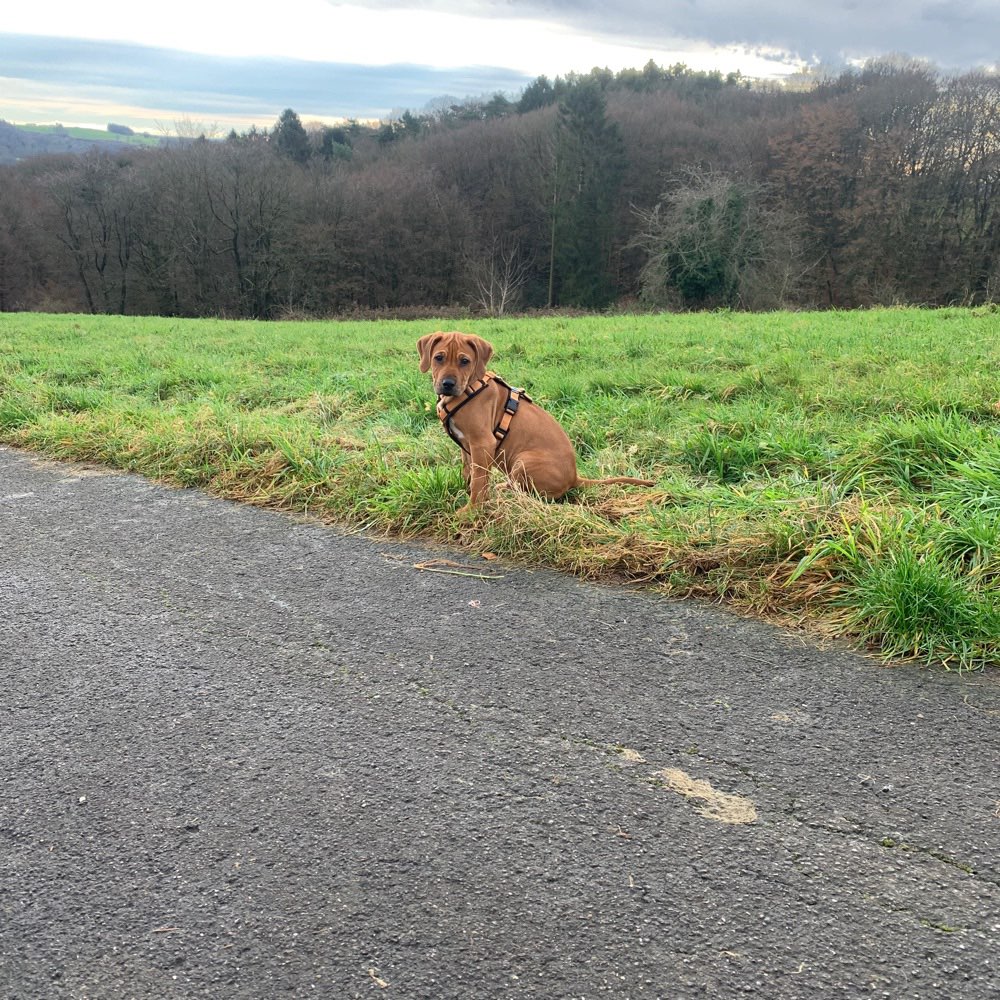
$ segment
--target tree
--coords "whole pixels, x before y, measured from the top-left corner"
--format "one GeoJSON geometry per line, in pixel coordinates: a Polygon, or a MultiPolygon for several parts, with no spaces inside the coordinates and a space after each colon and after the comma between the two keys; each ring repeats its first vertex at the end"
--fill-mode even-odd
{"type": "Polygon", "coordinates": [[[45,249],[40,242],[37,216],[31,212],[31,194],[25,179],[9,168],[0,168],[0,274],[0,312],[37,308],[44,290],[47,267],[45,249]]]}
{"type": "Polygon", "coordinates": [[[275,126],[273,133],[273,139],[277,150],[279,154],[299,164],[303,164],[308,161],[310,154],[310,148],[309,137],[299,117],[292,109],[288,108],[282,112],[275,126]]]}
{"type": "Polygon", "coordinates": [[[336,128],[301,123],[289,108],[275,126],[209,141],[202,125],[184,125],[159,148],[96,158],[71,154],[73,139],[57,137],[59,155],[43,156],[38,135],[0,125],[0,308],[67,308],[181,315],[277,316],[284,309],[321,315],[352,308],[428,307],[474,301],[489,312],[557,304],[599,309],[617,297],[639,294],[650,304],[695,308],[714,304],[766,309],[781,302],[848,307],[897,302],[980,303],[1000,295],[1000,76],[986,72],[943,78],[922,63],[890,57],[804,88],[757,84],[678,66],[536,79],[513,106],[499,95],[459,104],[449,97],[435,114],[413,113],[380,128],[352,121],[336,128]]]}
{"type": "Polygon", "coordinates": [[[468,267],[475,302],[488,316],[501,317],[519,304],[522,291],[532,272],[533,262],[524,253],[517,238],[495,236],[483,249],[468,258],[468,267]]]}
{"type": "Polygon", "coordinates": [[[816,299],[828,306],[843,307],[851,305],[855,291],[851,247],[856,236],[858,194],[865,147],[864,131],[856,106],[842,96],[806,108],[784,131],[772,138],[773,178],[783,196],[801,216],[810,240],[817,248],[823,263],[814,273],[816,299]]]}
{"type": "Polygon", "coordinates": [[[323,126],[310,135],[314,145],[316,154],[326,161],[341,160],[348,160],[352,157],[351,138],[348,128],[323,126]]]}
{"type": "Polygon", "coordinates": [[[550,245],[549,306],[558,302],[592,308],[602,308],[615,296],[610,266],[614,240],[615,207],[625,161],[624,147],[617,126],[607,120],[605,99],[596,83],[591,82],[573,87],[559,109],[552,174],[552,192],[550,245]]]}
{"type": "Polygon", "coordinates": [[[288,191],[280,166],[272,157],[260,156],[250,147],[221,146],[210,150],[202,162],[200,179],[212,224],[212,240],[217,252],[230,263],[228,290],[231,305],[240,315],[256,318],[269,318],[279,297],[279,285],[285,262],[285,248],[291,240],[288,191]]]}
{"type": "Polygon", "coordinates": [[[934,140],[928,144],[928,156],[933,158],[936,195],[932,200],[936,210],[935,226],[938,246],[944,250],[935,260],[939,287],[949,299],[971,304],[995,298],[1000,274],[1000,76],[995,74],[971,73],[947,82],[928,125],[934,140]]]}
{"type": "Polygon", "coordinates": [[[406,110],[399,120],[399,127],[403,138],[415,138],[422,134],[424,128],[423,121],[408,110],[406,110]]]}
{"type": "Polygon", "coordinates": [[[431,306],[452,304],[464,290],[462,248],[468,244],[471,226],[468,211],[454,190],[444,187],[432,170],[386,160],[378,163],[365,172],[350,172],[344,183],[344,208],[339,227],[339,245],[345,277],[349,276],[352,300],[340,302],[341,307],[393,308],[408,305],[431,306]]]}
{"type": "Polygon", "coordinates": [[[71,258],[89,312],[126,313],[128,301],[129,280],[136,240],[135,220],[140,188],[130,161],[117,161],[96,152],[76,160],[69,160],[44,178],[43,185],[57,209],[61,224],[54,231],[55,237],[71,258]]]}
{"type": "Polygon", "coordinates": [[[804,268],[799,241],[785,212],[766,206],[766,189],[761,185],[710,172],[693,172],[650,211],[638,213],[642,228],[635,241],[648,255],[642,274],[642,297],[654,305],[693,308],[737,307],[755,309],[780,307],[788,301],[804,268]]]}
{"type": "Polygon", "coordinates": [[[503,93],[496,92],[484,108],[484,118],[503,118],[513,113],[515,106],[503,93]]]}
{"type": "Polygon", "coordinates": [[[522,114],[553,104],[556,98],[553,85],[546,76],[542,75],[537,78],[524,89],[517,103],[517,111],[522,114]]]}
{"type": "Polygon", "coordinates": [[[142,239],[137,243],[138,263],[142,277],[143,311],[167,315],[213,315],[236,309],[224,276],[226,262],[208,202],[206,176],[212,172],[210,163],[224,154],[219,151],[241,149],[251,142],[242,136],[235,144],[228,142],[220,146],[203,143],[172,147],[153,157],[145,174],[148,191],[144,213],[142,239]]]}

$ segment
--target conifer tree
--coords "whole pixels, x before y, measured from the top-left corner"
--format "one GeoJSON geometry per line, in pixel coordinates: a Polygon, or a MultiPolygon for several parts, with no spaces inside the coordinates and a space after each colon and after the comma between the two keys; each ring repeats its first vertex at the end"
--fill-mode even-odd
{"type": "Polygon", "coordinates": [[[279,154],[303,165],[309,158],[310,154],[310,146],[307,132],[303,126],[299,117],[293,109],[287,108],[281,114],[273,132],[273,139],[279,154]]]}
{"type": "Polygon", "coordinates": [[[605,98],[598,85],[590,81],[573,86],[559,108],[553,188],[550,266],[550,306],[559,303],[598,308],[607,305],[615,295],[610,265],[614,235],[615,208],[625,162],[624,146],[617,125],[607,119],[605,98]]]}

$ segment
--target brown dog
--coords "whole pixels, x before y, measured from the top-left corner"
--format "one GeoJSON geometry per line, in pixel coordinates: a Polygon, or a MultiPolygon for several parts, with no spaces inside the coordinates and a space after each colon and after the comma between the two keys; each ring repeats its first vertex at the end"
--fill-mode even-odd
{"type": "Polygon", "coordinates": [[[457,332],[436,332],[420,338],[417,345],[420,357],[420,372],[432,371],[433,387],[438,396],[438,414],[447,432],[463,450],[463,473],[470,496],[468,508],[479,504],[486,494],[490,468],[496,465],[516,485],[554,500],[574,487],[618,483],[652,486],[652,481],[628,477],[585,479],[578,475],[574,449],[565,432],[552,416],[535,404],[522,391],[511,387],[485,368],[493,352],[492,345],[478,336],[457,332]]]}

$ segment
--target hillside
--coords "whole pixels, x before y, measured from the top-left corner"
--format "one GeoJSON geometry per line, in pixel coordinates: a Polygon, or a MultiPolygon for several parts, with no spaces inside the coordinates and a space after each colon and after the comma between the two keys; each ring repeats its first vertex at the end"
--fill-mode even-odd
{"type": "Polygon", "coordinates": [[[33,156],[56,154],[75,154],[84,153],[96,147],[108,153],[138,146],[156,146],[167,140],[147,135],[126,136],[95,129],[54,126],[16,125],[0,120],[0,164],[11,164],[33,156]]]}

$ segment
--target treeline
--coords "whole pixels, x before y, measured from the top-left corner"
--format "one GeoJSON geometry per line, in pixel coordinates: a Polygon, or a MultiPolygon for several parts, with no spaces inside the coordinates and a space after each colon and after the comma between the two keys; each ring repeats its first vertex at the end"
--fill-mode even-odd
{"type": "Polygon", "coordinates": [[[980,72],[945,78],[924,64],[887,59],[810,86],[756,85],[740,77],[656,67],[537,80],[514,101],[498,96],[371,126],[307,127],[289,108],[272,128],[151,150],[30,159],[0,169],[0,309],[269,317],[457,307],[497,314],[523,308],[699,308],[848,307],[895,303],[942,304],[991,302],[1000,292],[1000,77],[980,72]]]}

